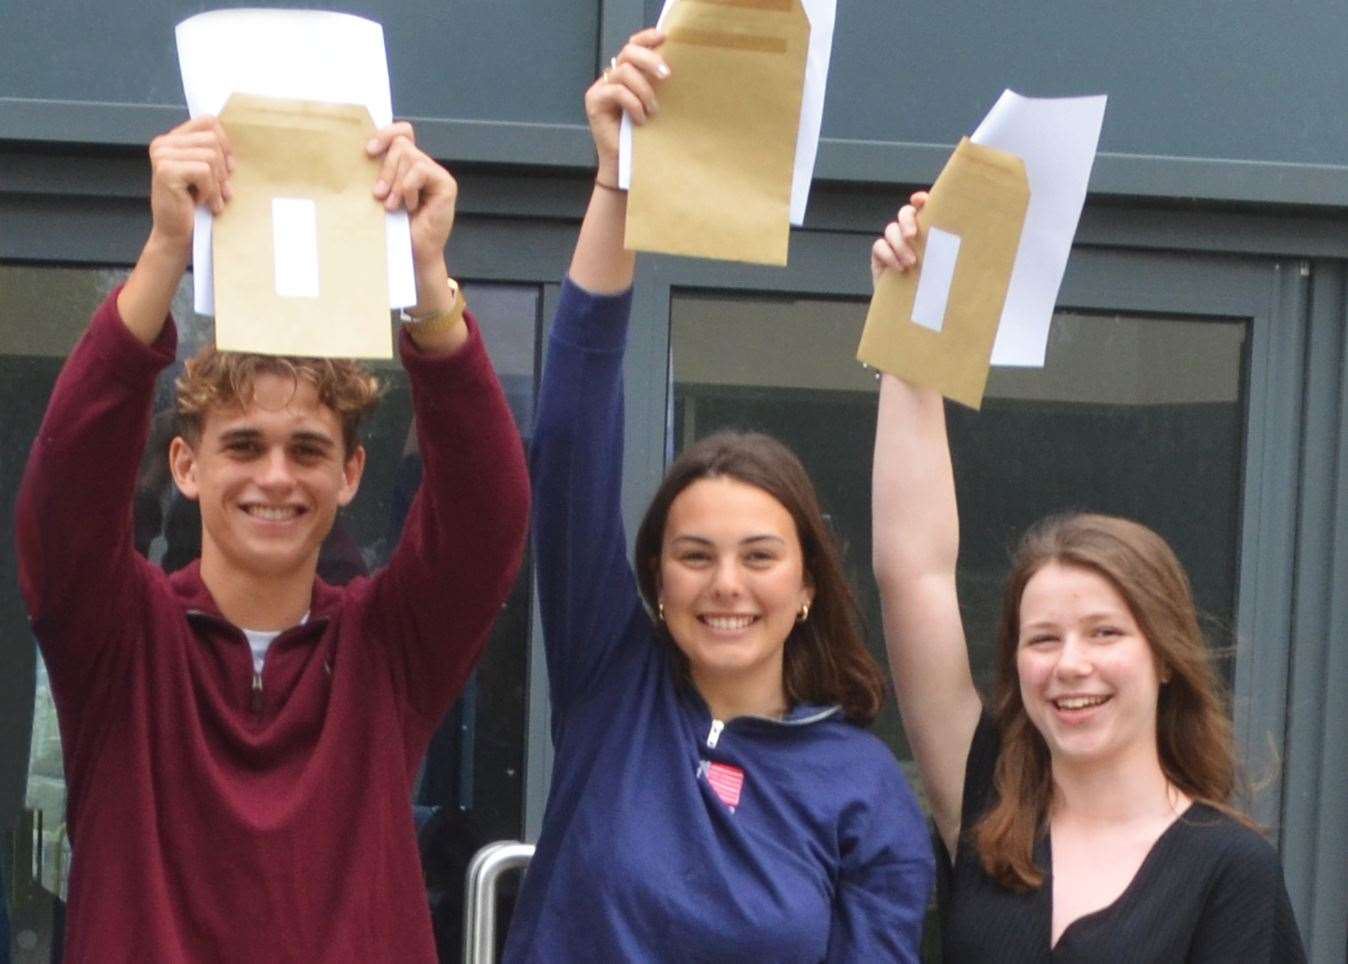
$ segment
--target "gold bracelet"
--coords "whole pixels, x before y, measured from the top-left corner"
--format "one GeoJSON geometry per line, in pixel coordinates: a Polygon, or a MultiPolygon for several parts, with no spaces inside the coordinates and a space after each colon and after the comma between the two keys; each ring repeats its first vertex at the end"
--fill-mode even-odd
{"type": "Polygon", "coordinates": [[[423,316],[411,315],[404,311],[401,320],[419,334],[433,334],[451,330],[462,321],[466,305],[466,298],[457,281],[450,277],[447,282],[451,294],[452,302],[448,309],[423,316]]]}

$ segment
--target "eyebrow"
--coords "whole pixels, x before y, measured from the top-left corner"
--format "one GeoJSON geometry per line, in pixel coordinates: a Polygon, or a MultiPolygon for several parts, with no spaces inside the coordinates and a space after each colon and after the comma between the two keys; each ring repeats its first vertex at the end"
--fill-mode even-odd
{"type": "MultiPolygon", "coordinates": [[[[238,442],[253,442],[262,440],[263,434],[260,430],[248,427],[240,427],[222,432],[219,437],[220,443],[226,445],[238,442]]],[[[336,448],[336,440],[323,433],[308,431],[299,431],[289,436],[287,441],[291,443],[299,442],[327,449],[336,448]]]]}
{"type": "MultiPolygon", "coordinates": [[[[739,545],[743,545],[760,542],[769,542],[785,544],[786,540],[779,536],[771,534],[760,534],[747,537],[739,541],[739,545]]],[[[690,542],[700,545],[710,546],[714,545],[712,540],[702,536],[694,535],[679,535],[671,539],[671,543],[690,542]]]]}
{"type": "MultiPolygon", "coordinates": [[[[1084,616],[1077,622],[1086,623],[1113,622],[1121,622],[1126,618],[1122,612],[1106,611],[1097,611],[1084,616]]],[[[1021,629],[1024,631],[1039,628],[1057,628],[1061,625],[1061,621],[1048,619],[1049,620],[1038,620],[1034,622],[1023,623],[1021,629]]]]}

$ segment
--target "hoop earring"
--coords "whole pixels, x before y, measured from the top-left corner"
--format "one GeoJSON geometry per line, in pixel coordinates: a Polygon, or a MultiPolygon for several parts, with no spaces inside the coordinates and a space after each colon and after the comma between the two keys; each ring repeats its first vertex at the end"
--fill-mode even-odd
{"type": "Polygon", "coordinates": [[[810,603],[806,600],[802,605],[796,619],[796,623],[799,624],[806,622],[809,616],[810,608],[810,603]]]}
{"type": "Polygon", "coordinates": [[[665,612],[663,603],[663,599],[658,600],[657,609],[657,621],[663,623],[665,620],[665,612]]]}

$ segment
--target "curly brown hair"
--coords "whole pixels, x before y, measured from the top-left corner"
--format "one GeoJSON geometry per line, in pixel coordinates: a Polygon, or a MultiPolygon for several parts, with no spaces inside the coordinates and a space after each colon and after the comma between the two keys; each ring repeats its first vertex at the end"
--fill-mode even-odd
{"type": "Polygon", "coordinates": [[[200,439],[206,413],[213,407],[241,406],[253,397],[253,380],[262,375],[275,375],[293,380],[297,387],[301,378],[313,385],[321,403],[337,414],[342,426],[344,454],[348,456],[356,449],[361,420],[377,405],[384,386],[362,363],[346,359],[308,358],[219,351],[208,345],[186,362],[184,371],[175,381],[177,432],[194,446],[200,439]]]}
{"type": "MultiPolygon", "coordinates": [[[[694,482],[707,478],[727,477],[761,489],[779,502],[793,518],[801,545],[804,565],[816,591],[808,620],[795,625],[786,639],[783,671],[785,692],[791,703],[840,704],[846,719],[861,726],[871,723],[879,712],[884,696],[884,675],[866,647],[859,608],[844,571],[841,549],[821,510],[815,489],[799,459],[781,442],[765,434],[722,431],[695,442],[675,459],[647,510],[636,537],[634,554],[640,591],[650,612],[655,612],[658,604],[657,572],[670,507],[678,495],[694,482]]],[[[663,622],[657,627],[687,677],[687,660],[670,639],[663,622]]]]}

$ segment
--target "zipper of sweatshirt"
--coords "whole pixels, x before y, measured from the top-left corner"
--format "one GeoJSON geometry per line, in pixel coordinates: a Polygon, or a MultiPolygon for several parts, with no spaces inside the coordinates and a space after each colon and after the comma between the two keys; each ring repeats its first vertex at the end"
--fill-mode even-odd
{"type": "Polygon", "coordinates": [[[725,726],[724,722],[718,719],[713,718],[711,722],[710,729],[706,739],[706,744],[708,748],[716,748],[721,734],[725,726]]]}
{"type": "Polygon", "coordinates": [[[251,709],[254,715],[260,715],[263,709],[263,698],[264,698],[262,677],[260,672],[254,671],[252,678],[251,693],[251,709]]]}

